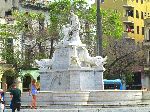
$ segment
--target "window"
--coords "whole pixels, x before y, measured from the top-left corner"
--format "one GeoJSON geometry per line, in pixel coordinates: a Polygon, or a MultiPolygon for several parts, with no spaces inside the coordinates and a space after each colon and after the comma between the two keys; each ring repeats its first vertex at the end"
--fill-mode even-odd
{"type": "Polygon", "coordinates": [[[139,85],[137,86],[136,86],[137,90],[138,88],[141,89],[141,78],[141,72],[135,72],[132,78],[133,80],[133,84],[135,85],[139,85]],[[139,88],[138,86],[139,86],[140,86],[139,88]]]}
{"type": "Polygon", "coordinates": [[[9,45],[13,45],[13,39],[11,38],[9,38],[6,40],[9,45]]]}
{"type": "Polygon", "coordinates": [[[116,13],[118,13],[118,10],[116,9],[113,11],[116,13]]]}
{"type": "Polygon", "coordinates": [[[5,16],[9,16],[12,15],[12,11],[10,10],[9,10],[5,12],[5,16]]]}
{"type": "Polygon", "coordinates": [[[139,13],[137,9],[136,12],[136,18],[139,18],[139,13]]]}
{"type": "Polygon", "coordinates": [[[144,35],[144,27],[142,27],[142,35],[144,35]]]}
{"type": "Polygon", "coordinates": [[[144,16],[142,10],[141,13],[141,19],[144,19],[144,16]]]}
{"type": "Polygon", "coordinates": [[[134,26],[132,25],[126,25],[126,32],[129,32],[134,33],[134,26]]]}
{"type": "Polygon", "coordinates": [[[29,90],[31,81],[31,77],[29,76],[24,76],[23,79],[23,91],[26,92],[29,90]]]}
{"type": "Polygon", "coordinates": [[[143,4],[143,0],[141,0],[141,4],[143,4]]]}
{"type": "Polygon", "coordinates": [[[124,16],[129,16],[133,17],[133,10],[126,10],[126,15],[124,16]]]}
{"type": "Polygon", "coordinates": [[[150,31],[149,29],[148,40],[150,40],[150,31]]]}
{"type": "Polygon", "coordinates": [[[145,16],[147,16],[147,13],[145,11],[145,16]]]}
{"type": "Polygon", "coordinates": [[[104,0],[101,0],[101,3],[104,3],[104,0]]]}
{"type": "Polygon", "coordinates": [[[149,57],[148,55],[149,60],[148,60],[150,64],[150,51],[148,51],[148,53],[149,57]]]}
{"type": "Polygon", "coordinates": [[[137,26],[137,34],[139,34],[139,26],[137,26]]]}
{"type": "Polygon", "coordinates": [[[149,12],[148,15],[149,17],[149,12]]]}
{"type": "Polygon", "coordinates": [[[150,41],[150,28],[147,33],[146,31],[146,33],[145,40],[148,41],[150,41]]]}

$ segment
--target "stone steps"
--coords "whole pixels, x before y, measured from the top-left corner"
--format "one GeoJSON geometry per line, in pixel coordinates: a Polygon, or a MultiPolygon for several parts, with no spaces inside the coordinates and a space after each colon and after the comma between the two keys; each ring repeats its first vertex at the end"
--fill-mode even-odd
{"type": "MultiPolygon", "coordinates": [[[[82,108],[80,109],[85,108],[114,108],[129,107],[146,107],[150,106],[150,102],[138,102],[140,103],[128,104],[117,104],[113,103],[109,104],[93,104],[79,105],[62,105],[64,104],[58,105],[54,104],[48,105],[37,105],[38,108],[41,108],[50,109],[48,108],[53,109],[67,109],[82,108]]],[[[21,107],[21,108],[26,109],[26,108],[30,108],[30,105],[26,105],[22,104],[21,107]]],[[[7,106],[5,107],[9,109],[9,105],[5,105],[7,106]]]]}
{"type": "MultiPolygon", "coordinates": [[[[111,104],[115,105],[119,105],[136,104],[137,102],[141,102],[142,98],[142,92],[144,91],[82,91],[84,92],[76,91],[71,91],[65,92],[57,91],[59,92],[45,91],[40,91],[37,96],[37,105],[41,105],[45,106],[53,104],[57,104],[59,105],[63,104],[73,105],[84,105],[91,104],[96,105],[98,104],[103,105],[107,104],[111,105],[111,104]]],[[[32,97],[30,96],[29,96],[27,92],[23,92],[21,98],[23,106],[24,105],[30,105],[32,97]]],[[[10,98],[9,94],[11,93],[7,93],[6,92],[5,97],[6,104],[10,104],[10,98]]]]}

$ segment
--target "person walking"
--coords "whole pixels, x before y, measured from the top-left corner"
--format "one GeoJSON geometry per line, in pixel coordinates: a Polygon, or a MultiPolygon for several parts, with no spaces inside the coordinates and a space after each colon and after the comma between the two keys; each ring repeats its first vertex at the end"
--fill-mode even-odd
{"type": "Polygon", "coordinates": [[[10,91],[11,104],[12,112],[15,112],[16,108],[18,112],[19,110],[20,112],[21,102],[21,90],[17,88],[17,86],[18,85],[14,84],[13,83],[12,88],[10,91]]]}
{"type": "Polygon", "coordinates": [[[4,96],[4,92],[3,89],[0,89],[0,108],[1,112],[4,112],[5,106],[4,96]]]}
{"type": "Polygon", "coordinates": [[[37,98],[36,100],[37,96],[37,92],[36,81],[34,78],[31,83],[31,85],[29,91],[29,95],[33,94],[32,95],[32,97],[31,108],[37,109],[36,108],[36,102],[37,98]]]}

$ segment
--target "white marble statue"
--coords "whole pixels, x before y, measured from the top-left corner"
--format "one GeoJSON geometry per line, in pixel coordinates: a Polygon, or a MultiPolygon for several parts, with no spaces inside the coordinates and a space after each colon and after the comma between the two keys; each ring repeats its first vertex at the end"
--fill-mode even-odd
{"type": "Polygon", "coordinates": [[[73,67],[79,68],[86,67],[88,67],[92,68],[96,67],[102,70],[105,70],[103,66],[106,63],[107,57],[103,58],[101,56],[91,57],[88,52],[88,51],[83,43],[82,45],[79,35],[80,27],[80,23],[79,19],[77,15],[75,15],[73,11],[70,11],[70,24],[67,24],[62,27],[63,39],[62,41],[58,43],[58,46],[54,53],[52,60],[50,59],[41,59],[40,61],[36,60],[36,62],[40,68],[58,68],[56,69],[73,67]]]}
{"type": "Polygon", "coordinates": [[[89,55],[88,50],[84,47],[82,47],[78,52],[78,56],[80,61],[84,63],[86,66],[91,67],[97,67],[103,70],[104,70],[106,69],[102,66],[105,64],[106,64],[107,56],[104,58],[100,56],[92,57],[89,55]]]}
{"type": "Polygon", "coordinates": [[[70,24],[72,28],[72,30],[79,31],[80,29],[80,22],[77,15],[75,15],[73,11],[70,11],[70,17],[71,15],[70,20],[70,24]]]}
{"type": "MultiPolygon", "coordinates": [[[[55,104],[59,103],[63,102],[62,104],[87,104],[87,102],[84,103],[83,101],[78,103],[78,99],[76,99],[76,97],[72,99],[72,96],[67,98],[67,102],[65,99],[59,98],[60,99],[54,97],[60,96],[60,94],[63,90],[63,95],[67,95],[64,93],[74,93],[74,91],[81,92],[95,90],[102,90],[104,89],[103,84],[103,71],[105,70],[103,66],[106,62],[107,57],[103,58],[100,56],[93,57],[89,54],[85,44],[82,44],[82,43],[79,36],[80,27],[80,23],[77,15],[75,15],[72,10],[70,13],[70,23],[63,26],[60,35],[63,39],[55,47],[52,59],[47,59],[35,60],[38,66],[39,66],[40,80],[40,90],[43,91],[50,91],[58,94],[53,96],[52,98],[55,104]],[[58,100],[55,102],[55,99],[58,100]],[[59,99],[62,101],[59,102],[59,99]]],[[[82,99],[86,96],[82,95],[83,97],[82,99]]],[[[88,99],[85,100],[88,101],[88,99]]]]}
{"type": "Polygon", "coordinates": [[[59,44],[58,46],[61,46],[69,44],[69,43],[75,45],[80,45],[81,43],[81,41],[79,35],[80,27],[80,23],[77,15],[74,14],[73,11],[70,11],[70,24],[64,25],[63,24],[62,31],[63,35],[63,39],[59,44]]]}
{"type": "Polygon", "coordinates": [[[98,68],[105,71],[105,67],[104,69],[103,65],[106,64],[107,56],[104,58],[100,56],[95,56],[97,57],[90,57],[88,61],[89,63],[90,61],[90,64],[96,65],[98,68]]]}
{"type": "Polygon", "coordinates": [[[81,63],[78,57],[74,56],[71,56],[71,62],[70,66],[73,67],[81,67],[81,63]]]}
{"type": "Polygon", "coordinates": [[[51,69],[53,61],[51,60],[53,59],[42,59],[40,60],[35,60],[36,64],[37,62],[38,67],[42,68],[46,68],[51,69]]]}
{"type": "Polygon", "coordinates": [[[71,39],[70,37],[71,42],[73,42],[77,44],[80,44],[81,42],[79,35],[80,27],[80,22],[77,15],[76,16],[72,10],[70,12],[70,17],[71,15],[70,20],[71,29],[70,33],[71,39]]]}
{"type": "Polygon", "coordinates": [[[62,29],[63,37],[62,43],[65,44],[67,44],[69,42],[70,34],[69,36],[71,29],[70,24],[66,24],[68,25],[63,25],[62,29]]]}

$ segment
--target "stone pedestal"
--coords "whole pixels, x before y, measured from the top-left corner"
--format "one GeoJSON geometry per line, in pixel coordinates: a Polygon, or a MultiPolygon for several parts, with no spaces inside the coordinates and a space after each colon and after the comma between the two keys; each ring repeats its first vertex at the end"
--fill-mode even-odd
{"type": "Polygon", "coordinates": [[[55,50],[54,54],[53,59],[52,69],[63,69],[74,68],[78,68],[80,67],[79,63],[80,64],[78,59],[79,51],[78,53],[78,48],[81,48],[86,46],[83,44],[79,45],[67,44],[69,45],[59,47],[55,50]]]}
{"type": "Polygon", "coordinates": [[[52,70],[44,69],[40,71],[40,82],[41,86],[40,90],[43,91],[81,91],[98,90],[102,90],[104,89],[103,84],[103,71],[95,69],[85,68],[82,68],[78,69],[68,69],[56,70],[52,70]]]}

